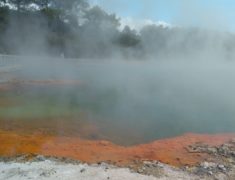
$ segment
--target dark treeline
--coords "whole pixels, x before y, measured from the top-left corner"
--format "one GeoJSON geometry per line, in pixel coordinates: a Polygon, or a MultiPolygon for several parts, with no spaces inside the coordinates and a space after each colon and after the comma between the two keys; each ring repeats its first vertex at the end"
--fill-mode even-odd
{"type": "Polygon", "coordinates": [[[71,58],[107,58],[111,57],[130,58],[153,58],[165,56],[170,58],[175,57],[195,54],[205,56],[215,52],[227,58],[232,58],[235,45],[235,39],[233,35],[228,33],[220,33],[202,30],[194,28],[188,29],[176,27],[167,28],[162,26],[152,25],[145,26],[139,32],[127,26],[120,31],[120,19],[114,14],[110,14],[96,6],[90,6],[86,0],[0,0],[0,54],[7,54],[34,55],[57,56],[63,56],[71,58]]]}

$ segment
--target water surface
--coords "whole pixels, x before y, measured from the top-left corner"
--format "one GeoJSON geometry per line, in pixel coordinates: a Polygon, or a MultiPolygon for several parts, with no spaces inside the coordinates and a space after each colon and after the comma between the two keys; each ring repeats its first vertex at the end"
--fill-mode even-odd
{"type": "Polygon", "coordinates": [[[115,61],[111,62],[102,62],[75,63],[65,66],[60,64],[43,66],[36,64],[25,65],[22,69],[15,74],[19,83],[13,83],[10,90],[1,92],[0,97],[0,118],[1,128],[10,129],[20,129],[24,132],[33,133],[38,132],[43,133],[56,134],[66,136],[79,136],[90,139],[104,139],[112,141],[115,143],[127,145],[145,143],[156,139],[170,137],[183,134],[187,132],[206,133],[234,132],[235,126],[235,87],[234,83],[235,77],[235,72],[234,63],[191,63],[169,62],[165,63],[159,62],[122,62],[115,61]],[[48,80],[68,80],[79,81],[79,84],[62,84],[38,83],[35,81],[48,80]]]}

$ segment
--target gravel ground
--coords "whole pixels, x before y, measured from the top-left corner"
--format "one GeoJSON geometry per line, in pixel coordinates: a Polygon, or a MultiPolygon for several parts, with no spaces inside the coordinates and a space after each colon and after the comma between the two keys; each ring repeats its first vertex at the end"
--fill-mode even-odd
{"type": "Polygon", "coordinates": [[[143,175],[133,172],[129,169],[125,168],[118,168],[113,166],[107,165],[97,165],[77,164],[65,163],[48,160],[37,162],[0,162],[0,180],[25,180],[29,179],[34,180],[68,180],[109,180],[107,179],[114,180],[152,180],[159,179],[164,180],[191,179],[198,179],[195,177],[193,177],[182,171],[177,171],[168,167],[164,168],[163,174],[159,177],[147,176],[149,175],[143,175]]]}
{"type": "Polygon", "coordinates": [[[30,179],[41,180],[39,179],[46,180],[80,180],[78,179],[85,180],[90,180],[94,179],[101,180],[109,179],[116,180],[128,180],[132,179],[141,180],[154,180],[154,177],[146,176],[135,173],[130,172],[130,170],[126,169],[109,168],[102,166],[89,166],[85,164],[80,164],[76,165],[72,164],[67,164],[55,162],[47,160],[40,162],[27,162],[23,163],[7,162],[8,163],[0,162],[0,180],[23,180],[30,179]]]}

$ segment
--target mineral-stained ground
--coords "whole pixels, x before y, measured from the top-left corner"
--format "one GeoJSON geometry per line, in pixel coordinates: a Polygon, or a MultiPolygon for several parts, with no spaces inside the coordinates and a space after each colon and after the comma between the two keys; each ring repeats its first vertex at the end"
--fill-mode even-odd
{"type": "Polygon", "coordinates": [[[39,155],[48,158],[55,157],[65,163],[67,159],[74,160],[78,160],[84,163],[93,164],[100,164],[105,163],[116,166],[128,168],[140,174],[147,175],[151,175],[160,178],[164,175],[170,179],[171,176],[167,173],[180,173],[179,178],[184,175],[190,177],[193,179],[201,178],[210,179],[233,179],[235,170],[235,142],[234,140],[235,134],[220,134],[214,135],[188,134],[178,137],[167,139],[158,140],[151,143],[127,147],[116,145],[107,141],[95,141],[82,139],[78,137],[49,136],[38,134],[28,135],[11,131],[0,131],[0,153],[2,162],[19,160],[28,161],[34,161],[39,155]]]}

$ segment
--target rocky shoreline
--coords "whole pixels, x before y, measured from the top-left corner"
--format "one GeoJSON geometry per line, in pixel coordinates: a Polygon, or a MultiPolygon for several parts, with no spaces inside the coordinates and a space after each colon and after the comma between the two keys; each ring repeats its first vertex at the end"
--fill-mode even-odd
{"type": "Polygon", "coordinates": [[[210,155],[204,162],[199,163],[195,166],[188,166],[186,165],[180,168],[173,167],[156,161],[145,161],[137,168],[137,172],[143,174],[148,175],[152,175],[160,179],[162,175],[169,175],[170,172],[173,173],[175,172],[182,173],[182,178],[184,174],[186,176],[190,176],[190,179],[221,180],[235,180],[235,139],[230,140],[230,141],[219,146],[209,146],[208,144],[200,143],[196,143],[185,148],[191,153],[197,153],[201,154],[204,153],[210,155]]]}
{"type": "Polygon", "coordinates": [[[140,180],[151,180],[160,179],[164,180],[191,179],[199,179],[200,177],[183,170],[164,164],[157,162],[144,162],[139,169],[128,167],[119,167],[101,162],[96,164],[88,164],[73,160],[64,158],[46,157],[39,155],[29,160],[27,156],[20,156],[13,158],[1,158],[0,167],[0,179],[20,180],[31,179],[45,179],[52,180],[56,179],[71,180],[79,179],[90,180],[103,180],[107,179],[120,180],[127,180],[131,179],[140,180]]]}
{"type": "Polygon", "coordinates": [[[0,150],[0,179],[44,179],[52,180],[65,179],[87,179],[115,179],[119,180],[132,179],[145,179],[149,180],[156,179],[173,180],[177,179],[208,180],[235,180],[235,134],[210,135],[188,134],[178,137],[160,140],[151,143],[128,147],[118,146],[106,141],[91,141],[78,138],[56,137],[38,135],[28,136],[10,132],[0,131],[0,139],[1,143],[0,150]]]}
{"type": "Polygon", "coordinates": [[[143,180],[153,180],[157,179],[162,180],[178,180],[182,179],[203,180],[233,180],[234,178],[235,169],[234,165],[229,169],[225,170],[223,166],[214,163],[204,162],[200,165],[196,167],[184,168],[178,168],[161,163],[156,161],[154,162],[147,161],[143,162],[143,165],[136,170],[135,168],[119,167],[112,165],[104,163],[92,164],[88,164],[77,161],[66,159],[58,159],[53,157],[47,158],[42,156],[38,156],[30,161],[23,161],[22,157],[12,161],[5,160],[0,162],[0,179],[9,179],[13,180],[30,179],[46,179],[50,180],[59,179],[69,179],[73,180],[81,178],[85,180],[87,179],[102,180],[107,179],[126,180],[130,179],[143,180]],[[213,168],[213,175],[211,172],[213,168]]]}
{"type": "Polygon", "coordinates": [[[76,160],[62,157],[45,156],[32,154],[9,157],[0,157],[0,179],[5,179],[9,177],[8,179],[35,179],[39,177],[43,179],[56,179],[56,177],[72,179],[78,177],[83,177],[83,179],[124,179],[132,178],[137,179],[144,179],[148,180],[157,179],[173,180],[182,179],[188,179],[197,180],[201,179],[208,180],[231,180],[235,179],[235,139],[230,140],[230,141],[219,146],[212,146],[202,143],[198,143],[191,145],[185,148],[191,153],[205,153],[209,155],[208,159],[194,166],[189,166],[175,167],[156,161],[140,161],[136,160],[131,165],[119,166],[102,162],[90,164],[76,160]],[[66,172],[69,176],[63,177],[63,167],[66,172]],[[67,172],[68,166],[71,171],[67,172]],[[47,166],[51,166],[48,170],[47,166]]]}

